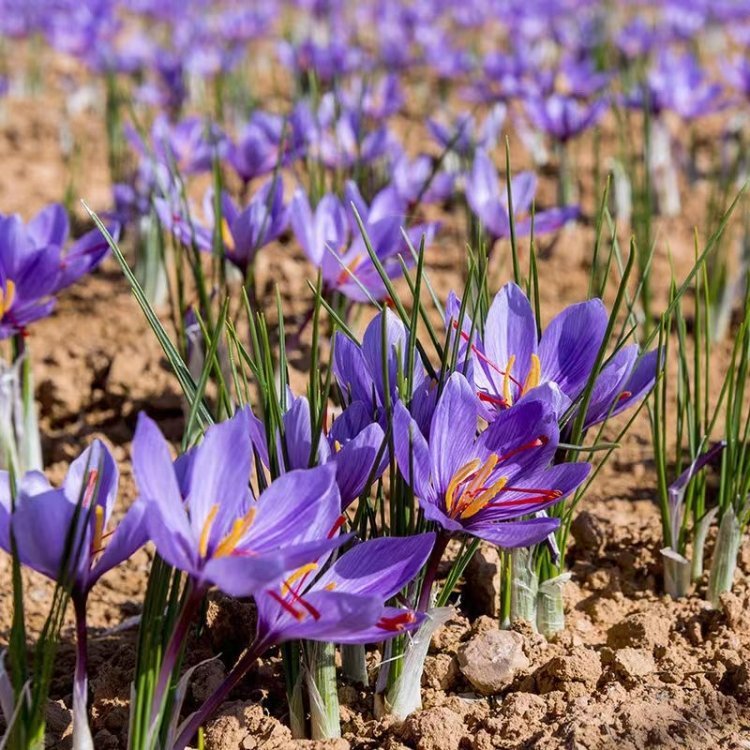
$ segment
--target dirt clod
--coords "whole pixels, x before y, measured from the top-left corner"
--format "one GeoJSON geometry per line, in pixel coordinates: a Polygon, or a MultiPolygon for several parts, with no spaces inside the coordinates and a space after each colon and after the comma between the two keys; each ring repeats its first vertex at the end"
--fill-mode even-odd
{"type": "Polygon", "coordinates": [[[530,663],[523,650],[524,639],[518,632],[495,629],[479,633],[458,649],[458,664],[462,674],[480,694],[490,695],[498,692],[511,683],[517,671],[526,669],[530,663]]]}
{"type": "Polygon", "coordinates": [[[466,729],[461,717],[446,707],[438,707],[420,711],[408,718],[404,730],[404,736],[407,741],[414,742],[416,750],[458,750],[464,746],[463,742],[466,734],[466,729]]]}

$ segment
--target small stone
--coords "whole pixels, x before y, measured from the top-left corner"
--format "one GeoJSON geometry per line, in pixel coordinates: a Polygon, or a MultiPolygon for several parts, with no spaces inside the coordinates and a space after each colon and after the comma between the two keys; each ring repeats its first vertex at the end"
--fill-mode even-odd
{"type": "Polygon", "coordinates": [[[518,632],[495,629],[481,632],[459,648],[457,655],[459,668],[464,676],[480,694],[490,695],[498,692],[511,683],[517,671],[527,669],[530,663],[523,650],[524,638],[518,632]]]}
{"type": "Polygon", "coordinates": [[[642,678],[654,672],[656,667],[652,651],[647,649],[626,647],[615,652],[612,663],[612,668],[621,683],[627,687],[635,687],[642,678]]]}
{"type": "Polygon", "coordinates": [[[416,750],[457,750],[460,746],[466,731],[462,718],[446,707],[437,707],[413,713],[406,721],[404,734],[406,739],[415,743],[416,750]]]}
{"type": "Polygon", "coordinates": [[[499,553],[496,547],[485,543],[481,543],[466,568],[464,574],[465,584],[463,598],[463,603],[469,613],[473,617],[484,615],[497,619],[499,612],[500,588],[501,584],[500,575],[500,562],[499,553]]]}

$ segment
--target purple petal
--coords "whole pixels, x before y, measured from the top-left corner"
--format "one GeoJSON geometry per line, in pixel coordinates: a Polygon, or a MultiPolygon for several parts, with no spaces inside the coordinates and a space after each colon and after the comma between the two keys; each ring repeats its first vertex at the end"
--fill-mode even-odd
{"type": "Polygon", "coordinates": [[[384,601],[395,595],[418,574],[429,556],[435,541],[435,533],[428,533],[409,537],[383,537],[360,543],[342,555],[314,585],[315,590],[331,589],[340,592],[365,595],[376,595],[384,601]]]}
{"type": "Polygon", "coordinates": [[[569,306],[555,317],[544,332],[539,345],[539,352],[542,380],[553,380],[568,397],[575,399],[584,387],[593,367],[607,327],[607,313],[600,299],[594,299],[569,306]]]}
{"type": "Polygon", "coordinates": [[[494,523],[490,522],[476,522],[466,527],[466,532],[503,548],[516,548],[527,547],[544,541],[548,535],[556,530],[559,526],[560,520],[556,518],[538,518],[534,519],[511,522],[494,523]]]}
{"type": "Polygon", "coordinates": [[[211,542],[215,543],[227,533],[232,523],[242,513],[238,510],[246,505],[248,495],[252,453],[248,423],[249,408],[245,408],[226,421],[209,427],[202,442],[196,450],[191,473],[189,494],[187,499],[190,515],[190,521],[195,537],[199,538],[214,507],[218,505],[219,509],[211,529],[211,542]]]}
{"type": "Polygon", "coordinates": [[[473,450],[477,431],[477,399],[467,380],[459,373],[453,373],[448,380],[438,401],[431,425],[429,445],[434,484],[438,491],[444,491],[458,470],[474,456],[473,450]]]}
{"type": "MultiPolygon", "coordinates": [[[[362,493],[375,465],[378,454],[384,445],[385,436],[381,427],[374,422],[361,431],[359,435],[342,445],[341,449],[332,456],[336,466],[336,480],[341,496],[342,508],[345,508],[362,493]]],[[[386,464],[382,459],[378,470],[373,476],[373,482],[384,471],[386,464]]],[[[387,457],[387,450],[382,454],[387,457]]]]}
{"type": "MultiPolygon", "coordinates": [[[[487,360],[475,354],[475,378],[478,388],[484,388],[495,395],[503,396],[504,375],[498,371],[506,372],[523,386],[530,369],[533,355],[537,353],[537,333],[535,317],[528,299],[521,289],[513,283],[507,283],[496,295],[488,312],[483,344],[487,360]],[[514,366],[508,370],[512,357],[514,366]]],[[[518,398],[520,389],[508,381],[513,403],[518,398]]]]}
{"type": "Polygon", "coordinates": [[[149,540],[147,525],[145,518],[147,507],[145,501],[139,500],[130,507],[122,520],[116,527],[113,533],[106,543],[105,550],[97,561],[89,577],[88,585],[92,586],[100,576],[129,558],[149,540]]]}
{"type": "Polygon", "coordinates": [[[48,245],[55,245],[62,248],[65,244],[69,233],[69,224],[67,212],[62,205],[56,203],[46,207],[28,222],[27,227],[28,235],[36,247],[48,245]]]}
{"type": "Polygon", "coordinates": [[[436,494],[430,482],[431,464],[430,449],[419,427],[404,405],[399,400],[394,407],[393,420],[393,436],[394,450],[399,469],[407,484],[411,486],[417,496],[429,502],[437,501],[436,494]]]}

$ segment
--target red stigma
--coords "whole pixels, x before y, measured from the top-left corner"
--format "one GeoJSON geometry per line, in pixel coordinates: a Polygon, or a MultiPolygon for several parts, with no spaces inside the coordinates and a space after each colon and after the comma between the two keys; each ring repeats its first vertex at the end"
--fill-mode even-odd
{"type": "Polygon", "coordinates": [[[89,473],[83,499],[83,507],[87,508],[90,506],[96,486],[99,473],[98,469],[91,469],[89,473]]]}
{"type": "Polygon", "coordinates": [[[626,390],[619,394],[618,398],[617,396],[617,402],[622,401],[631,397],[632,397],[632,392],[626,390]]]}
{"type": "Polygon", "coordinates": [[[413,624],[416,620],[416,616],[414,612],[410,610],[397,615],[389,617],[381,617],[377,623],[377,627],[391,632],[404,630],[407,625],[413,624]]]}
{"type": "Polygon", "coordinates": [[[478,399],[484,402],[489,403],[500,408],[509,408],[509,404],[503,397],[497,396],[481,391],[477,392],[478,399]]]}
{"type": "Polygon", "coordinates": [[[269,590],[268,593],[282,608],[298,620],[302,620],[304,618],[304,614],[297,610],[274,590],[269,590]]]}
{"type": "Polygon", "coordinates": [[[522,452],[532,449],[542,447],[548,444],[549,439],[546,435],[542,435],[518,447],[499,457],[498,463],[504,462],[522,452]]]}
{"type": "Polygon", "coordinates": [[[341,528],[346,520],[346,516],[342,514],[337,519],[331,529],[328,533],[327,538],[332,539],[341,528]]]}

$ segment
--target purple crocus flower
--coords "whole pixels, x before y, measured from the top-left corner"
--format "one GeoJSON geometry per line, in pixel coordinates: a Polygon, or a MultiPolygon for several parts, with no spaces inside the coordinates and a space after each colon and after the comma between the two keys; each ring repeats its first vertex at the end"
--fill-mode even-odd
{"type": "MultiPolygon", "coordinates": [[[[497,172],[491,159],[486,152],[478,149],[475,154],[472,170],[467,177],[466,190],[466,198],[472,210],[482,222],[489,234],[496,239],[506,238],[510,236],[510,224],[507,195],[507,190],[500,186],[497,172]]],[[[525,236],[531,233],[532,220],[529,214],[533,203],[537,185],[536,176],[531,172],[522,172],[513,176],[511,182],[516,236],[525,236]]],[[[579,214],[578,206],[565,206],[535,212],[533,219],[534,232],[538,234],[552,232],[560,228],[579,214]]]]}
{"type": "MultiPolygon", "coordinates": [[[[246,208],[240,210],[226,193],[222,193],[222,215],[220,234],[226,258],[246,274],[258,251],[279,237],[287,227],[288,211],[283,199],[283,184],[279,178],[270,178],[252,197],[246,208]]],[[[195,212],[190,211],[190,218],[184,215],[180,200],[176,197],[155,199],[154,203],[161,222],[182,243],[189,246],[194,242],[199,249],[210,253],[213,248],[215,225],[213,192],[210,188],[204,196],[203,209],[205,220],[201,221],[195,218],[195,212]]]]}
{"type": "Polygon", "coordinates": [[[625,102],[628,106],[639,108],[648,107],[653,116],[658,117],[666,110],[672,110],[685,119],[693,119],[716,111],[721,108],[722,86],[717,83],[711,83],[695,57],[689,53],[678,54],[671,50],[660,52],[656,63],[648,71],[645,83],[625,96],[625,102]]]}
{"type": "MultiPolygon", "coordinates": [[[[486,406],[488,419],[525,398],[533,397],[536,388],[548,384],[553,387],[557,413],[560,418],[586,386],[606,332],[608,316],[600,299],[594,299],[569,306],[551,321],[539,340],[537,336],[537,323],[528,298],[517,285],[508,282],[495,296],[485,321],[483,338],[476,337],[470,342],[472,322],[465,314],[462,327],[462,357],[470,356],[473,366],[473,376],[478,398],[486,406]]],[[[629,407],[649,392],[656,376],[657,354],[652,352],[639,357],[638,345],[630,345],[617,352],[599,374],[592,391],[585,422],[586,429],[629,407]]],[[[446,308],[446,324],[457,330],[461,302],[452,294],[446,308]]]]}
{"type": "Polygon", "coordinates": [[[369,540],[351,548],[319,575],[329,556],[324,555],[276,582],[255,596],[258,613],[255,641],[211,697],[186,721],[174,746],[175,750],[184,748],[198,729],[251,668],[258,656],[271,647],[292,639],[355,644],[381,642],[412,631],[424,621],[425,614],[412,609],[390,606],[385,604],[415,578],[429,556],[435,540],[435,534],[428,533],[404,538],[387,537],[369,540]]]}
{"type": "Polygon", "coordinates": [[[392,186],[399,198],[409,205],[418,202],[429,204],[441,203],[448,200],[454,193],[456,175],[444,170],[434,171],[435,167],[433,159],[426,155],[419,155],[412,160],[403,152],[394,159],[390,170],[392,186]]]}
{"type": "Polygon", "coordinates": [[[587,103],[572,95],[553,93],[548,95],[532,96],[526,99],[525,104],[526,112],[534,126],[559,141],[564,143],[584,132],[598,122],[601,118],[608,106],[607,100],[603,98],[587,103]]]}
{"type": "Polygon", "coordinates": [[[346,540],[336,534],[341,524],[339,495],[335,480],[335,466],[322,466],[304,471],[292,471],[278,478],[256,500],[249,486],[252,452],[249,409],[244,409],[226,422],[210,427],[202,443],[173,462],[166,442],[155,424],[145,415],[140,415],[133,445],[133,467],[141,499],[147,504],[146,523],[159,554],[173,566],[189,574],[198,593],[213,585],[234,596],[249,596],[287,571],[307,563],[346,540]],[[306,536],[299,542],[301,528],[306,536]]]}
{"type": "Polygon", "coordinates": [[[245,185],[255,178],[268,174],[279,164],[286,164],[295,154],[288,143],[284,143],[285,135],[284,129],[285,121],[282,117],[257,110],[251,117],[237,140],[230,143],[227,152],[227,159],[245,185]],[[284,155],[280,152],[284,146],[284,155]]]}
{"type": "Polygon", "coordinates": [[[73,589],[83,597],[103,574],[131,556],[148,538],[143,521],[145,506],[137,501],[112,530],[108,530],[117,493],[119,472],[109,449],[97,439],[72,463],[61,489],[53,488],[41,471],[27,472],[19,482],[14,512],[11,513],[11,492],[8,472],[0,472],[0,547],[10,553],[10,534],[12,529],[21,562],[55,581],[70,575],[73,589]]]}
{"type": "MultiPolygon", "coordinates": [[[[108,243],[98,229],[91,230],[65,249],[69,231],[68,215],[60,204],[52,204],[41,211],[25,225],[19,215],[0,215],[0,339],[24,332],[29,324],[50,314],[55,306],[54,296],[97,266],[108,252],[108,243]]],[[[110,226],[110,234],[117,235],[119,227],[110,226]]]]}
{"type": "Polygon", "coordinates": [[[466,112],[460,115],[449,124],[445,124],[439,120],[431,118],[427,119],[427,127],[432,137],[443,150],[449,149],[462,156],[470,156],[474,149],[492,150],[496,144],[507,115],[507,108],[502,102],[493,106],[481,124],[478,126],[472,113],[466,112]]]}
{"type": "Polygon", "coordinates": [[[10,553],[12,536],[20,561],[49,578],[70,587],[76,622],[76,662],[73,691],[73,743],[75,747],[93,747],[87,717],[87,650],[86,605],[89,592],[102,575],[127,559],[149,539],[144,520],[146,506],[137,500],[109,531],[118,487],[119,472],[109,449],[97,439],[72,463],[61,488],[53,488],[41,471],[26,472],[18,484],[15,505],[12,511],[11,481],[7,472],[0,472],[0,548],[10,553]]]}
{"type": "Polygon", "coordinates": [[[356,545],[336,560],[322,575],[315,577],[316,571],[322,569],[328,556],[301,568],[274,588],[267,589],[255,596],[258,610],[257,641],[271,646],[295,638],[353,644],[379,642],[403,634],[417,627],[424,616],[411,610],[385,605],[387,601],[400,592],[420,571],[431,552],[435,539],[433,532],[410,537],[373,539],[356,545]]]}
{"type": "MultiPolygon", "coordinates": [[[[278,437],[276,455],[280,472],[308,468],[311,464],[320,465],[331,463],[336,466],[336,482],[338,486],[343,510],[361,495],[369,478],[376,479],[381,475],[387,464],[386,452],[376,468],[375,463],[384,444],[385,436],[380,424],[374,423],[364,404],[357,402],[348,407],[333,422],[329,431],[322,434],[317,444],[317,454],[311,463],[313,434],[309,402],[305,396],[295,397],[289,392],[289,406],[282,418],[284,434],[278,437]]],[[[261,460],[268,466],[268,442],[262,424],[258,421],[251,438],[261,460]]]]}
{"type": "Polygon", "coordinates": [[[524,547],[541,542],[559,526],[559,519],[543,516],[517,521],[519,517],[536,513],[563,499],[584,480],[590,469],[588,464],[578,463],[549,466],[559,439],[556,412],[551,403],[542,399],[530,399],[504,412],[481,434],[477,435],[480,406],[474,390],[462,374],[452,373],[437,403],[427,438],[401,402],[395,405],[393,428],[394,448],[400,472],[418,497],[426,518],[437,523],[448,534],[465,533],[484,539],[505,548],[524,547]]]}
{"type": "MultiPolygon", "coordinates": [[[[401,320],[387,308],[371,321],[366,329],[360,346],[341,333],[336,333],[333,368],[344,402],[348,404],[361,403],[369,414],[381,423],[385,416],[384,410],[387,402],[393,404],[399,400],[398,373],[406,374],[408,365],[409,333],[401,320]],[[384,372],[383,361],[387,362],[387,383],[384,372]],[[383,349],[383,328],[385,324],[385,353],[383,349]]],[[[408,403],[411,413],[425,432],[428,428],[434,407],[437,394],[436,383],[428,377],[421,361],[417,355],[409,389],[408,403]]]]}
{"type": "MultiPolygon", "coordinates": [[[[365,302],[371,299],[383,299],[388,292],[368,252],[363,237],[351,208],[352,203],[357,209],[372,247],[389,277],[394,278],[401,274],[399,254],[408,266],[414,261],[401,230],[406,225],[405,205],[393,189],[387,188],[377,194],[370,206],[366,204],[354,183],[349,181],[345,188],[346,205],[334,194],[325,194],[313,213],[304,190],[297,189],[290,206],[290,220],[292,228],[303,250],[313,265],[320,269],[327,290],[340,292],[353,301],[365,302]]],[[[407,232],[412,244],[418,246],[423,234],[428,244],[434,234],[437,225],[431,223],[410,227],[407,232]]]]}

